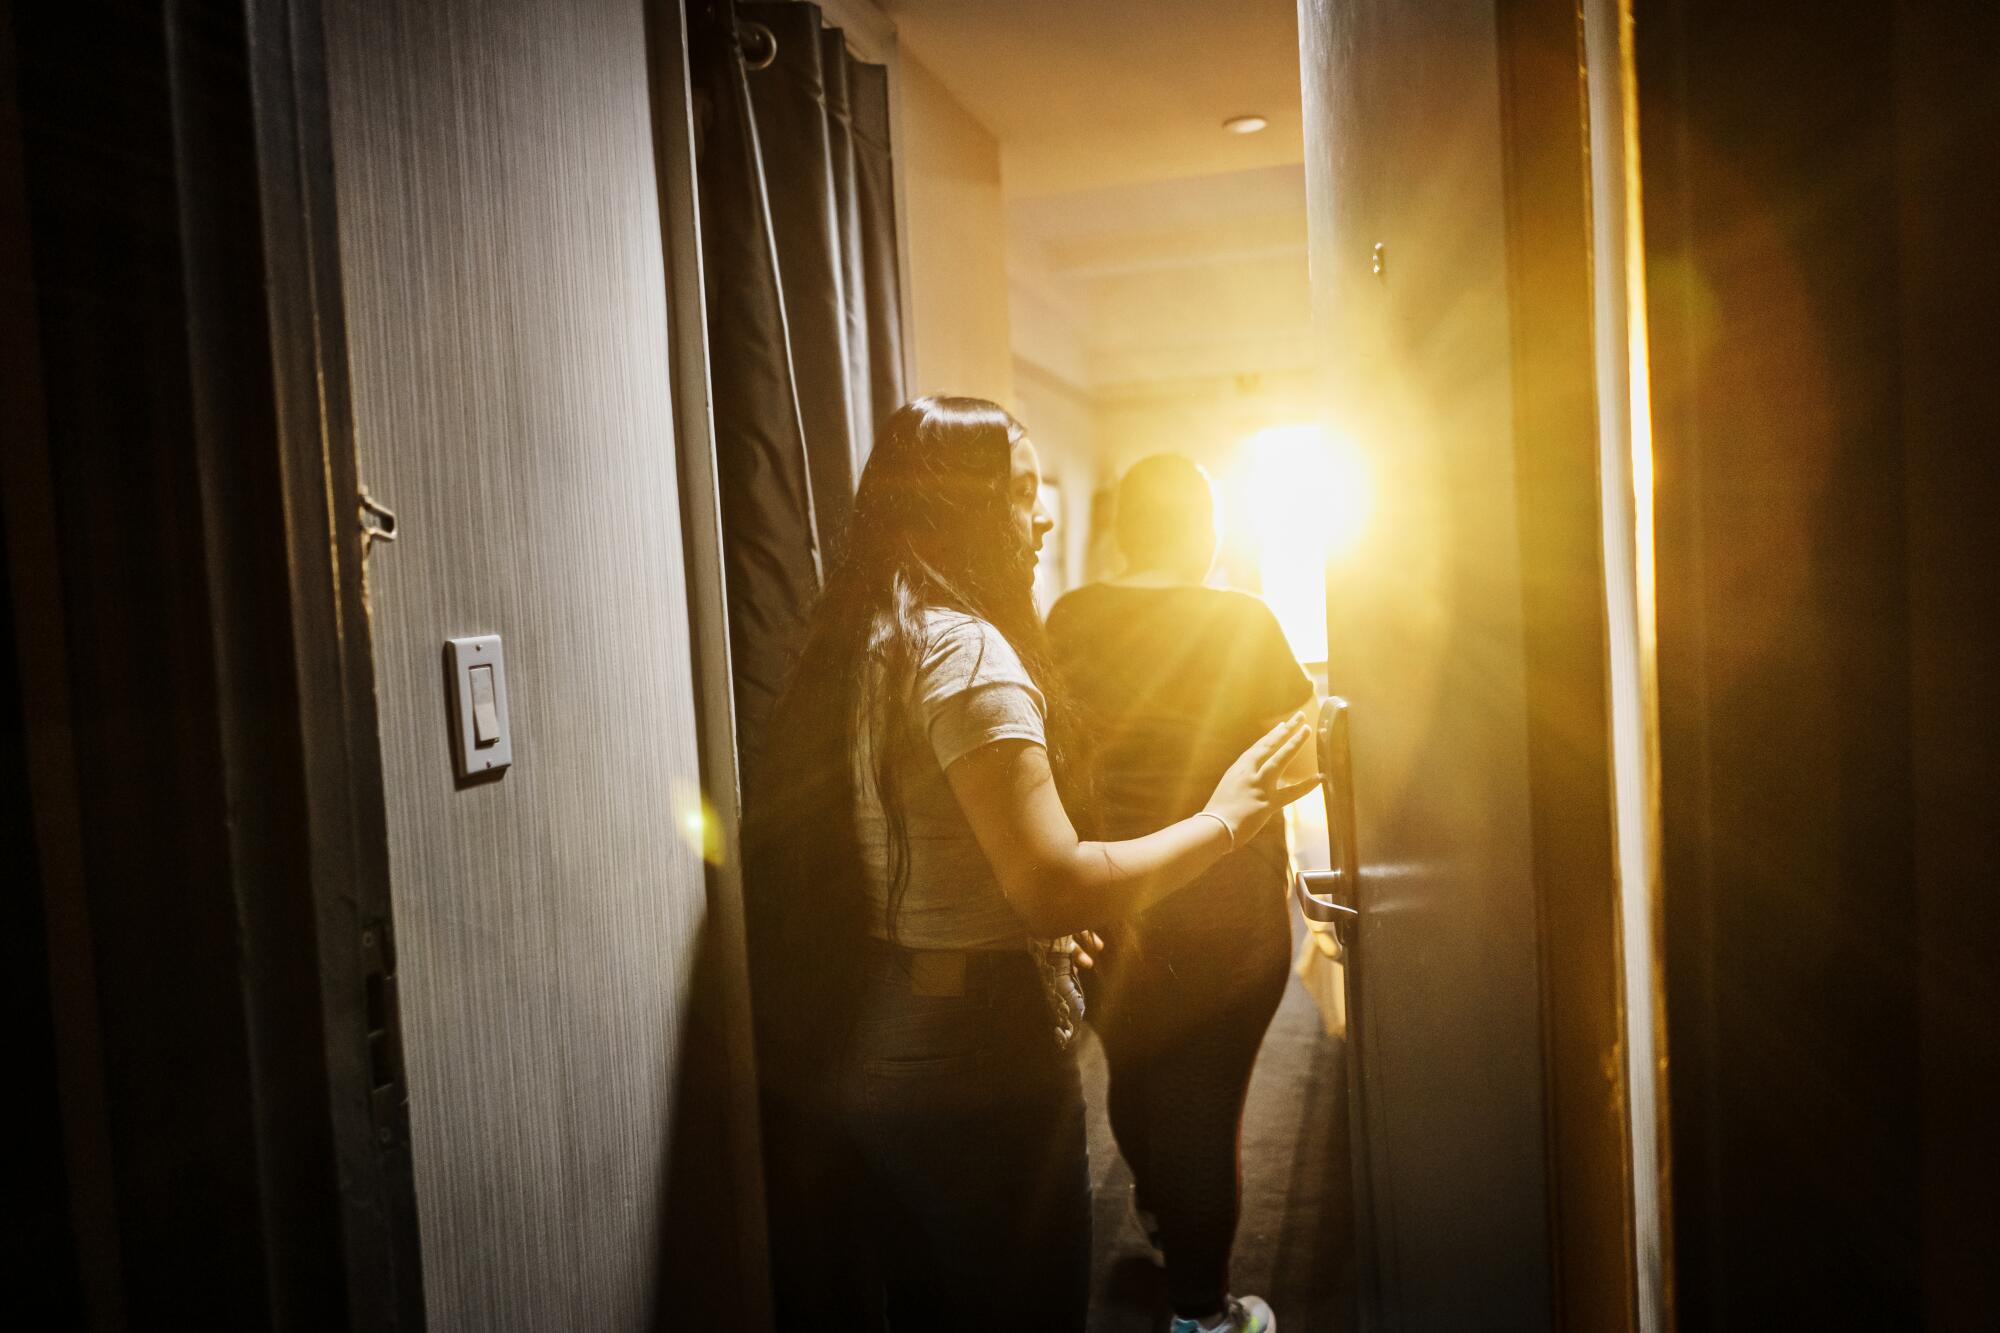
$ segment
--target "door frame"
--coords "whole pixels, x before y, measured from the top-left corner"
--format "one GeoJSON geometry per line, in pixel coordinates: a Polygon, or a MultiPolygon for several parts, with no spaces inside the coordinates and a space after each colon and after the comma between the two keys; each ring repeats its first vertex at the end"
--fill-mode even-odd
{"type": "Polygon", "coordinates": [[[344,1195],[350,1318],[356,1328],[422,1328],[425,1322],[418,1219],[395,985],[394,915],[366,562],[375,540],[393,540],[393,517],[370,505],[360,483],[349,379],[322,0],[252,0],[246,22],[270,306],[269,348],[279,412],[278,437],[285,529],[308,802],[313,858],[311,869],[328,1037],[329,1099],[340,1166],[363,1186],[344,1195]]]}
{"type": "Polygon", "coordinates": [[[722,534],[720,477],[713,426],[704,271],[687,23],[682,0],[646,0],[646,22],[666,291],[671,376],[700,769],[708,907],[720,964],[713,982],[720,993],[707,997],[724,1026],[721,1060],[729,1085],[729,1171],[737,1193],[729,1215],[736,1231],[737,1323],[750,1330],[772,1327],[768,1222],[764,1184],[759,1085],[754,1053],[741,856],[741,799],[722,534]]]}
{"type": "Polygon", "coordinates": [[[1631,1269],[1621,1081],[1611,1076],[1619,1046],[1618,971],[1604,576],[1599,488],[1586,88],[1576,76],[1582,33],[1573,8],[1526,0],[1501,0],[1499,14],[1510,312],[1513,335],[1514,423],[1526,669],[1528,769],[1541,993],[1551,1286],[1557,1323],[1568,1328],[1629,1328],[1634,1324],[1630,1292],[1618,1278],[1631,1269]]]}
{"type": "Polygon", "coordinates": [[[1637,1157],[1656,1142],[1651,1059],[1658,963],[1653,938],[1656,767],[1648,766],[1650,640],[1640,634],[1636,522],[1632,474],[1632,385],[1626,374],[1626,92],[1631,76],[1619,53],[1630,12],[1622,0],[1586,0],[1581,7],[1541,0],[1498,0],[1510,315],[1514,332],[1514,427],[1528,688],[1528,766],[1540,961],[1552,1294],[1561,1327],[1660,1329],[1657,1172],[1637,1157]]]}
{"type": "Polygon", "coordinates": [[[1644,302],[1637,271],[1637,156],[1630,57],[1631,0],[1497,0],[1513,356],[1514,420],[1527,679],[1530,801],[1540,956],[1552,1294],[1561,1327],[1659,1330],[1670,1326],[1665,1184],[1659,934],[1657,717],[1653,681],[1648,407],[1644,380],[1644,302]]]}
{"type": "Polygon", "coordinates": [[[253,0],[228,11],[35,17],[9,4],[0,37],[17,69],[36,59],[53,84],[6,107],[7,338],[35,354],[10,368],[25,392],[8,394],[7,552],[19,647],[25,762],[42,899],[71,1247],[82,1283],[79,1324],[113,1328],[187,1299],[188,1275],[270,1322],[421,1329],[424,1307],[395,991],[386,824],[347,367],[320,0],[253,0]],[[121,298],[76,258],[90,246],[163,241],[174,258],[131,327],[78,334],[72,306],[121,298]],[[151,368],[134,442],[71,410],[93,393],[116,393],[126,366],[151,368]],[[36,215],[87,206],[105,229],[70,245],[48,305],[34,291],[65,239],[36,215]],[[141,894],[94,850],[157,838],[164,854],[141,894]],[[226,1235],[187,1234],[183,1194],[194,1177],[225,1197],[226,1235]],[[159,618],[133,591],[166,589],[177,601],[156,660],[132,664],[129,639],[159,618]],[[121,352],[94,387],[48,378],[56,360],[121,352]],[[151,468],[110,487],[62,466],[64,455],[151,468]],[[133,742],[174,758],[172,773],[125,778],[133,742]],[[135,686],[154,703],[126,730],[104,726],[135,686]],[[37,136],[31,97],[62,99],[47,115],[75,139],[37,136]],[[123,82],[130,97],[90,99],[105,79],[123,82]],[[149,498],[158,521],[119,524],[149,498]],[[120,542],[93,540],[101,525],[120,524],[120,542]]]}

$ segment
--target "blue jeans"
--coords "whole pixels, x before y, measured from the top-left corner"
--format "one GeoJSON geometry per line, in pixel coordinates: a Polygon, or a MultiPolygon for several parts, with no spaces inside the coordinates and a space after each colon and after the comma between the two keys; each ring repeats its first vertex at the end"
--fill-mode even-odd
{"type": "Polygon", "coordinates": [[[969,953],[963,969],[914,966],[911,955],[885,946],[871,948],[860,1016],[842,1063],[840,1112],[858,1156],[864,1203],[876,1241],[890,1327],[895,1330],[1083,1330],[1086,1321],[1091,1273],[1091,1201],[1083,1103],[1075,1060],[1058,1046],[1035,964],[1026,953],[969,953]]]}

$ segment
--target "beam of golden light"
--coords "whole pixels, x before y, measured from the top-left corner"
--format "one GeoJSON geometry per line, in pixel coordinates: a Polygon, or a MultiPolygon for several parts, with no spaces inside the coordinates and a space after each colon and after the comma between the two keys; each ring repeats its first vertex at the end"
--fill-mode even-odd
{"type": "Polygon", "coordinates": [[[1236,525],[1254,551],[1262,595],[1277,617],[1295,656],[1306,662],[1325,661],[1327,651],[1325,568],[1354,549],[1373,509],[1372,479],[1366,456],[1358,447],[1314,424],[1273,426],[1245,438],[1226,484],[1236,525]]]}

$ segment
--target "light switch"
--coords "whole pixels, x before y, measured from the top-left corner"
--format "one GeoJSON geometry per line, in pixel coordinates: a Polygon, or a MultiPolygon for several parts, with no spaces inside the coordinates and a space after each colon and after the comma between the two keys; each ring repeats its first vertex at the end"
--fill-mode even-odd
{"type": "Polygon", "coordinates": [[[476,665],[470,668],[470,681],[475,743],[481,747],[493,745],[499,740],[499,724],[494,692],[493,667],[485,665],[476,665]]]}
{"type": "Polygon", "coordinates": [[[495,776],[512,764],[507,682],[501,638],[495,634],[447,640],[446,654],[453,718],[454,757],[460,779],[471,779],[495,776]]]}

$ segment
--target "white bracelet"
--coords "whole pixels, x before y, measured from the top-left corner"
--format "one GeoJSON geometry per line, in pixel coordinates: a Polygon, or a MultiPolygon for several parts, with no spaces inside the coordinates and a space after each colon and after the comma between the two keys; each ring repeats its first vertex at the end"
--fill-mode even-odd
{"type": "Polygon", "coordinates": [[[1229,843],[1229,851],[1233,853],[1236,848],[1236,840],[1234,831],[1226,819],[1211,811],[1203,810],[1197,812],[1194,817],[1204,817],[1212,819],[1223,828],[1229,843]]]}

